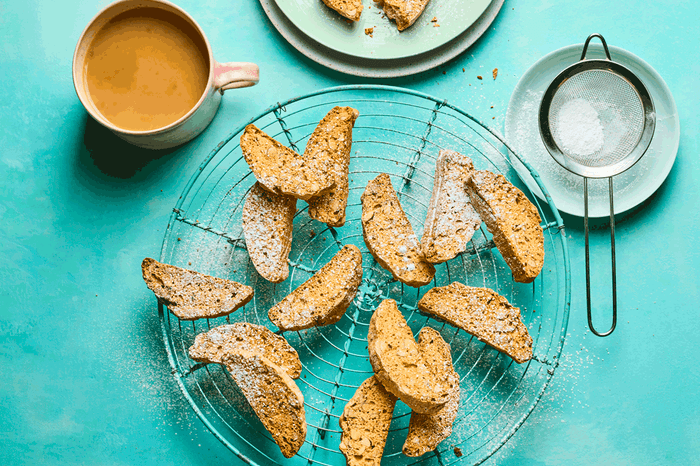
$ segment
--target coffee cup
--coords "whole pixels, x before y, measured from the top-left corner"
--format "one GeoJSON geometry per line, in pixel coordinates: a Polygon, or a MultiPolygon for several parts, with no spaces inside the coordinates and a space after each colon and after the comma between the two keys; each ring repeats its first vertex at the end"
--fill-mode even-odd
{"type": "Polygon", "coordinates": [[[182,8],[163,0],[120,0],[108,6],[97,14],[84,30],[78,42],[73,59],[73,79],[76,92],[82,104],[94,119],[128,142],[138,146],[153,149],[162,149],[177,146],[194,138],[206,128],[216,114],[225,90],[252,86],[259,82],[259,70],[256,64],[231,62],[219,63],[214,60],[210,44],[199,25],[182,8]]]}

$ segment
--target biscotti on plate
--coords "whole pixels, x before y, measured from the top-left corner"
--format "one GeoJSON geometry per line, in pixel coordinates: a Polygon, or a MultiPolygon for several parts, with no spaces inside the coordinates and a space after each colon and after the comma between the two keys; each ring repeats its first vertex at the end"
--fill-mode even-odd
{"type": "Polygon", "coordinates": [[[421,247],[426,260],[432,263],[440,263],[448,261],[466,250],[467,244],[481,224],[481,220],[469,201],[465,186],[466,181],[474,170],[472,162],[470,158],[457,152],[446,150],[441,150],[437,159],[433,190],[425,222],[423,235],[421,239],[421,247]]]}
{"type": "Polygon", "coordinates": [[[306,200],[330,190],[334,185],[334,181],[331,175],[331,161],[329,157],[322,157],[306,158],[286,147],[259,129],[251,123],[245,129],[240,141],[240,146],[245,159],[260,185],[267,190],[277,194],[282,194],[292,196],[298,199],[306,200]]]}
{"type": "Polygon", "coordinates": [[[394,278],[410,286],[418,287],[428,284],[433,279],[435,272],[435,267],[424,258],[419,242],[392,186],[389,176],[384,173],[369,182],[361,197],[363,237],[369,250],[379,264],[385,269],[392,273],[394,278]]]}
{"type": "Polygon", "coordinates": [[[226,353],[222,362],[258,417],[279,447],[283,455],[288,458],[294,456],[304,443],[307,431],[303,395],[295,383],[285,371],[260,354],[243,350],[226,353]]]}
{"type": "Polygon", "coordinates": [[[281,194],[275,194],[264,189],[258,181],[249,192],[243,210],[243,231],[249,256],[257,271],[263,278],[274,283],[278,283],[287,279],[289,274],[289,269],[287,261],[291,248],[293,225],[293,220],[296,210],[296,201],[294,197],[281,194]]]}
{"type": "Polygon", "coordinates": [[[525,283],[531,283],[541,271],[544,261],[544,240],[540,217],[536,208],[520,190],[507,181],[505,177],[485,170],[474,172],[465,185],[472,204],[493,236],[493,241],[511,270],[515,281],[525,283]]]}
{"type": "Polygon", "coordinates": [[[383,453],[397,398],[385,389],[381,382],[373,375],[363,382],[346,405],[342,414],[339,419],[342,434],[339,448],[346,458],[346,466],[380,466],[383,453]]]}
{"type": "Polygon", "coordinates": [[[267,328],[260,325],[244,322],[233,323],[215,327],[208,331],[197,335],[194,343],[189,349],[189,357],[198,362],[213,363],[222,363],[226,355],[238,351],[247,351],[259,354],[281,368],[291,377],[295,379],[299,378],[302,367],[297,351],[288,343],[284,337],[275,334],[267,328]]]}
{"type": "Polygon", "coordinates": [[[363,7],[361,0],[323,0],[323,3],[344,17],[353,21],[359,21],[363,7]]]}
{"type": "Polygon", "coordinates": [[[429,327],[424,327],[419,333],[418,347],[424,358],[432,363],[439,372],[447,375],[451,380],[452,390],[451,388],[449,399],[441,409],[432,414],[411,413],[408,434],[402,449],[404,454],[411,457],[417,457],[435,449],[440,442],[450,436],[453,424],[458,412],[460,398],[459,377],[453,367],[450,346],[445,342],[440,333],[429,327]]]}
{"type": "Polygon", "coordinates": [[[281,331],[293,331],[336,323],[343,315],[352,301],[362,280],[362,256],[359,249],[353,245],[346,245],[324,266],[319,271],[280,302],[269,310],[268,317],[281,331]]]}
{"type": "Polygon", "coordinates": [[[148,288],[152,290],[157,297],[174,315],[183,320],[194,320],[202,318],[213,318],[228,315],[248,303],[253,298],[253,289],[249,286],[159,262],[150,258],[145,258],[142,262],[142,274],[148,288]]]}
{"type": "Polygon", "coordinates": [[[393,299],[385,299],[377,308],[371,318],[367,335],[369,358],[375,374],[387,390],[399,398],[413,410],[420,413],[435,413],[448,401],[455,382],[451,378],[423,356],[414,338],[411,330],[393,299]]]}
{"type": "Polygon", "coordinates": [[[304,154],[304,158],[315,158],[322,157],[331,159],[330,174],[334,182],[335,186],[325,193],[310,199],[308,212],[310,217],[334,227],[340,227],[344,225],[349,188],[348,172],[352,142],[352,132],[355,121],[359,115],[358,111],[350,107],[334,107],[321,121],[312,134],[307,144],[304,154]]]}
{"type": "Polygon", "coordinates": [[[422,13],[429,1],[430,0],[381,0],[384,12],[388,18],[393,19],[396,23],[398,31],[403,31],[412,25],[422,13]]]}
{"type": "Polygon", "coordinates": [[[439,318],[458,328],[462,329],[487,344],[508,355],[518,363],[524,363],[532,358],[532,345],[533,341],[521,319],[520,310],[509,303],[506,298],[487,288],[470,287],[459,282],[455,282],[447,286],[434,288],[425,293],[416,306],[423,312],[439,318]]]}

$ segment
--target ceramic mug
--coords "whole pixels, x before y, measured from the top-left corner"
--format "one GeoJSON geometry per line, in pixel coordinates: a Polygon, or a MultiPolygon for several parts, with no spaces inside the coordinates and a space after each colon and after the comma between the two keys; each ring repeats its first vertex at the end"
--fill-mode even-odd
{"type": "Polygon", "coordinates": [[[76,92],[82,104],[94,119],[128,142],[138,146],[153,149],[162,149],[177,146],[194,138],[208,126],[218,109],[224,90],[252,86],[259,82],[259,67],[252,63],[219,63],[214,60],[210,44],[199,25],[182,8],[163,0],[121,0],[108,6],[97,14],[84,30],[78,42],[73,59],[73,79],[76,92]],[[174,57],[192,73],[184,73],[171,63],[165,61],[167,69],[151,67],[154,60],[148,53],[174,57]],[[149,115],[149,103],[158,104],[158,115],[149,115]],[[120,62],[123,57],[141,61],[132,63],[120,62]],[[157,41],[155,48],[148,44],[148,39],[157,41]],[[186,52],[194,53],[194,60],[188,58],[186,52]],[[144,38],[134,34],[146,34],[145,30],[150,36],[144,38]],[[168,78],[156,77],[161,71],[168,78]],[[120,98],[129,93],[130,101],[120,98]],[[184,42],[193,46],[183,47],[184,42]]]}

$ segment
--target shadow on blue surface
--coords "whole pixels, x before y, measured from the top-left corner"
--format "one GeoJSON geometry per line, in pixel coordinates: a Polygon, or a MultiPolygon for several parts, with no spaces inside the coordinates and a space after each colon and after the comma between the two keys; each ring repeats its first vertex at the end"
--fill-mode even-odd
{"type": "Polygon", "coordinates": [[[90,165],[85,157],[91,158],[94,166],[102,173],[114,178],[125,179],[130,178],[140,171],[152,161],[166,157],[176,151],[179,147],[161,150],[151,150],[134,146],[121,139],[92,118],[88,117],[85,124],[84,137],[84,143],[87,153],[81,154],[81,161],[85,162],[86,167],[90,165]]]}

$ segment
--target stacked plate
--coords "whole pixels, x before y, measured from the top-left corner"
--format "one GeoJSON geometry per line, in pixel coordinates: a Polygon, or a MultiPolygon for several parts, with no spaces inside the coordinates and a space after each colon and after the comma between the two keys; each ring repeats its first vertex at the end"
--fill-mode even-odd
{"type": "Polygon", "coordinates": [[[288,42],[307,57],[327,67],[345,73],[364,77],[385,78],[411,75],[433,68],[450,60],[471,46],[489,27],[502,7],[504,0],[474,0],[470,2],[439,2],[434,0],[429,3],[423,13],[412,26],[399,33],[395,24],[383,15],[382,8],[377,4],[366,1],[360,20],[353,22],[344,18],[323,4],[322,0],[260,0],[263,8],[273,24],[288,42]]]}

